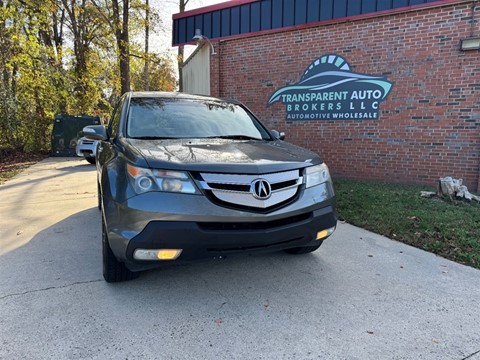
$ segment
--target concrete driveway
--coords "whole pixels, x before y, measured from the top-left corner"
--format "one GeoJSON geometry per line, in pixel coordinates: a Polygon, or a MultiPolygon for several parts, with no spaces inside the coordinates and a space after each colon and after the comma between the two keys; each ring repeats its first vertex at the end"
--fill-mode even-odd
{"type": "Polygon", "coordinates": [[[95,167],[77,159],[50,158],[32,167],[0,187],[0,359],[459,359],[480,359],[480,271],[458,264],[346,224],[340,224],[336,233],[315,254],[296,256],[278,253],[202,262],[149,272],[131,282],[108,284],[102,280],[100,248],[100,215],[96,207],[95,167]]]}

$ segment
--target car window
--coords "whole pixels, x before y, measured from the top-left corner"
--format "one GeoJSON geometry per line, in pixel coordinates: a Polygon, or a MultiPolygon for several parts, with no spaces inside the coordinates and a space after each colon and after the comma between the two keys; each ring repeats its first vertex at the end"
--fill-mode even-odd
{"type": "Polygon", "coordinates": [[[127,136],[137,138],[148,137],[171,138],[193,138],[226,137],[233,136],[249,138],[271,140],[270,136],[263,126],[240,105],[220,101],[210,100],[155,98],[131,98],[127,123],[127,136]]]}
{"type": "Polygon", "coordinates": [[[115,138],[118,133],[118,132],[120,121],[122,110],[125,98],[122,98],[117,104],[117,105],[112,116],[112,118],[108,128],[110,138],[115,138]]]}

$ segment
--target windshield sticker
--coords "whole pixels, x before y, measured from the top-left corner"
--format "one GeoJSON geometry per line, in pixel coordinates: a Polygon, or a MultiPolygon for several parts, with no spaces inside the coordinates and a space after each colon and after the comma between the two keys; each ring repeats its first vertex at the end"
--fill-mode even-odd
{"type": "Polygon", "coordinates": [[[324,120],[351,119],[355,120],[368,119],[379,119],[379,105],[386,99],[394,84],[384,76],[369,75],[352,72],[348,63],[342,56],[331,54],[322,56],[314,61],[308,66],[299,82],[281,88],[271,95],[267,105],[269,106],[277,102],[283,103],[286,107],[287,121],[296,120],[324,120]]]}

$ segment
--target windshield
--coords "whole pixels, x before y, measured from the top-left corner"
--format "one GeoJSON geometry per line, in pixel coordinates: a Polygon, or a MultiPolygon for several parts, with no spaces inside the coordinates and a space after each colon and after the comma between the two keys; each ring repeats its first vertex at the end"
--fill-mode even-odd
{"type": "Polygon", "coordinates": [[[163,139],[176,138],[226,138],[242,140],[255,139],[271,140],[270,136],[263,126],[241,106],[223,101],[188,99],[154,98],[131,98],[127,123],[127,136],[133,138],[142,138],[146,139],[157,138],[163,139]]]}

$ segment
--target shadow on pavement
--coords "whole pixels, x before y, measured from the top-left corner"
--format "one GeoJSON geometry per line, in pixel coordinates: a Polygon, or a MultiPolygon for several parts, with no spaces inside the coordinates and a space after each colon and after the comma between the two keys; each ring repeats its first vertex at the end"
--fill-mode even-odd
{"type": "Polygon", "coordinates": [[[114,298],[132,299],[141,296],[143,304],[150,306],[157,306],[159,301],[175,305],[179,301],[186,302],[193,306],[199,301],[218,301],[223,304],[222,298],[230,296],[248,301],[250,296],[257,297],[259,290],[267,297],[286,291],[294,292],[311,287],[311,280],[321,285],[326,279],[326,274],[331,271],[318,255],[322,248],[315,253],[301,256],[292,256],[282,252],[253,255],[239,255],[220,260],[205,260],[186,264],[166,266],[158,269],[143,272],[139,278],[132,281],[110,284],[104,282],[102,274],[100,218],[100,213],[96,207],[72,215],[36,234],[26,245],[0,256],[0,271],[5,275],[0,285],[11,294],[34,290],[66,286],[70,284],[99,281],[102,287],[114,298]]]}
{"type": "MultiPolygon", "coordinates": [[[[95,166],[90,164],[86,162],[85,164],[79,164],[67,166],[58,167],[54,169],[57,172],[53,175],[35,177],[35,179],[19,179],[18,177],[14,177],[13,180],[14,181],[10,180],[0,185],[0,190],[5,189],[14,188],[19,186],[30,185],[28,184],[34,185],[54,178],[61,177],[69,175],[73,172],[77,172],[77,173],[94,171],[96,169],[95,166]]],[[[41,162],[54,162],[60,158],[47,158],[41,162]]],[[[34,171],[35,164],[33,166],[23,171],[27,171],[26,177],[28,177],[28,171],[34,171]]],[[[76,161],[80,160],[80,158],[73,158],[69,161],[76,161]]]]}

